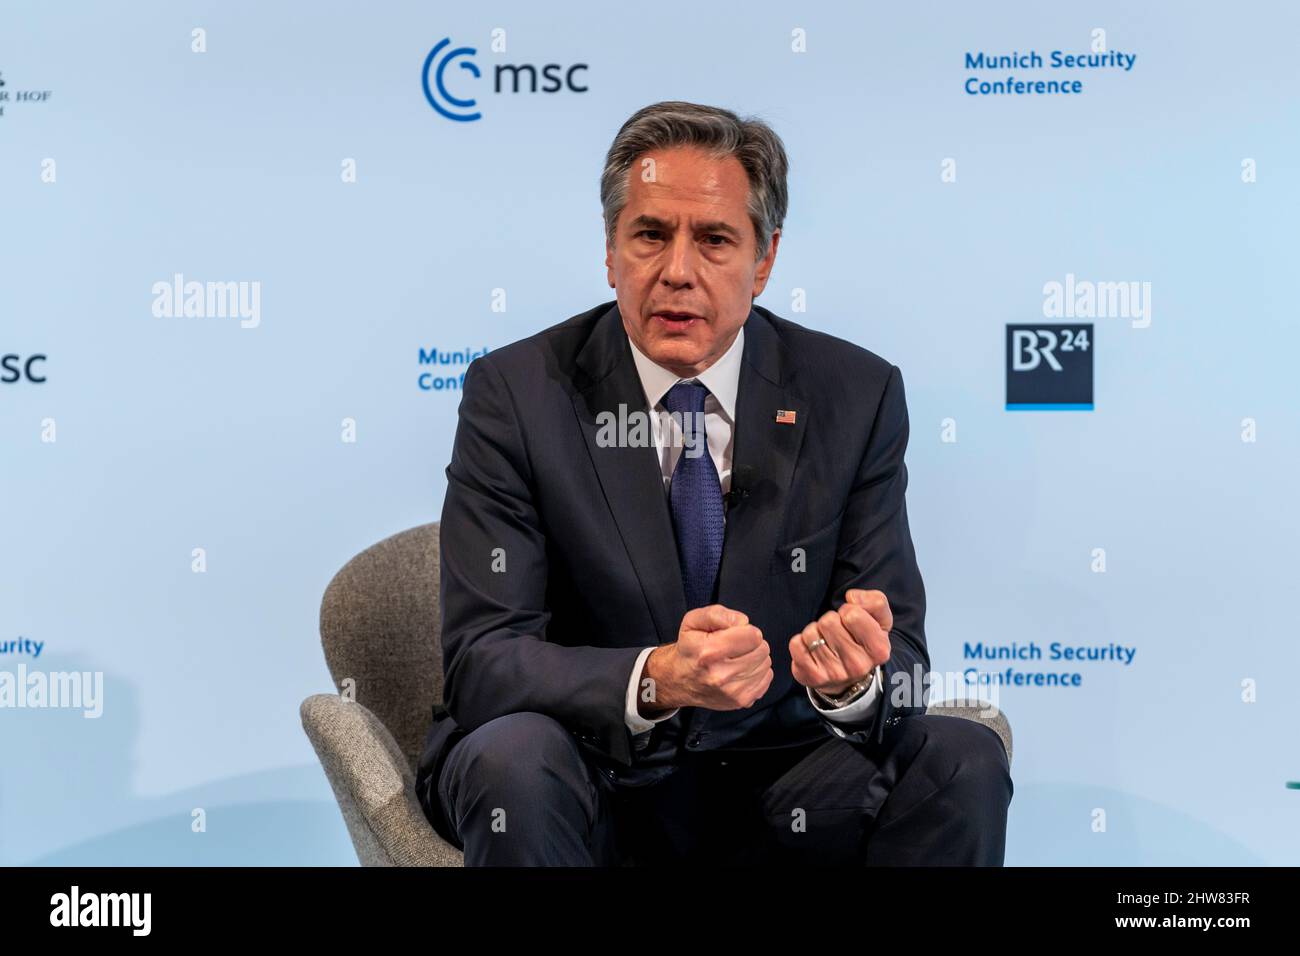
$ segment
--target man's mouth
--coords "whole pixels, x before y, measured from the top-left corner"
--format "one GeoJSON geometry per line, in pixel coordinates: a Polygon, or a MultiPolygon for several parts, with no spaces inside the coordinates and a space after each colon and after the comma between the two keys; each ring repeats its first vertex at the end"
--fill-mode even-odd
{"type": "Polygon", "coordinates": [[[652,319],[657,321],[667,328],[675,330],[683,330],[689,328],[697,322],[703,321],[702,317],[694,313],[681,311],[660,311],[652,314],[652,319]]]}

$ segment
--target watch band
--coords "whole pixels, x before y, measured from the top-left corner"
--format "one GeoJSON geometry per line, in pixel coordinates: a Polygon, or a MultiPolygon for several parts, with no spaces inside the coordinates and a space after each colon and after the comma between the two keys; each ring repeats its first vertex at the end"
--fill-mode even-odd
{"type": "Polygon", "coordinates": [[[816,690],[813,691],[819,698],[835,708],[839,708],[848,705],[870,689],[875,679],[876,673],[874,669],[865,677],[853,683],[839,695],[833,697],[816,690]]]}

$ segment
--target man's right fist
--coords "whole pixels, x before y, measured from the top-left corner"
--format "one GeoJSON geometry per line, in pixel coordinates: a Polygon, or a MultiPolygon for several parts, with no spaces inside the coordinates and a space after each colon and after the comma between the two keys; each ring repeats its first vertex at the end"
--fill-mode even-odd
{"type": "Polygon", "coordinates": [[[682,621],[677,642],[656,648],[647,658],[640,682],[637,710],[648,719],[678,707],[691,706],[723,711],[750,707],[766,692],[774,676],[769,645],[759,628],[750,624],[744,613],[716,604],[687,611],[682,621]]]}

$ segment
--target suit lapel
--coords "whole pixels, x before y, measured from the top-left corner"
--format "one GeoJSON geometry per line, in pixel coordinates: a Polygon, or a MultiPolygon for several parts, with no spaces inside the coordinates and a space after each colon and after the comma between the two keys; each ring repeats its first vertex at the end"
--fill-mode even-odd
{"type": "Polygon", "coordinates": [[[719,579],[718,601],[734,609],[758,608],[767,590],[771,556],[778,543],[785,501],[803,439],[807,410],[788,375],[782,347],[771,324],[755,310],[745,324],[745,343],[737,400],[733,455],[733,474],[749,472],[749,495],[728,511],[719,579]],[[789,425],[776,421],[777,410],[795,410],[804,409],[804,417],[789,425]]]}
{"type": "Polygon", "coordinates": [[[580,375],[573,402],[595,471],[640,583],[661,644],[676,641],[686,602],[672,521],[664,491],[661,469],[648,427],[645,446],[615,445],[603,448],[598,442],[599,414],[609,411],[617,420],[634,411],[646,412],[645,394],[638,375],[620,313],[615,304],[601,318],[577,358],[580,375]]]}

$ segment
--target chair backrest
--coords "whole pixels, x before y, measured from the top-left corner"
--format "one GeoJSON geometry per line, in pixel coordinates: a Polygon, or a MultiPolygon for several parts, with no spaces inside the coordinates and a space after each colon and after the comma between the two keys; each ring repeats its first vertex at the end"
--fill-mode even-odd
{"type": "Polygon", "coordinates": [[[441,652],[439,601],[439,524],[431,523],[394,534],[353,557],[334,577],[324,593],[320,614],[320,630],[326,662],[337,689],[342,692],[346,679],[354,681],[355,700],[375,714],[392,734],[413,769],[431,721],[432,705],[441,703],[443,679],[441,652]]]}

